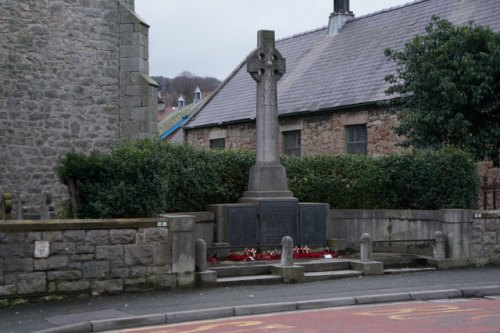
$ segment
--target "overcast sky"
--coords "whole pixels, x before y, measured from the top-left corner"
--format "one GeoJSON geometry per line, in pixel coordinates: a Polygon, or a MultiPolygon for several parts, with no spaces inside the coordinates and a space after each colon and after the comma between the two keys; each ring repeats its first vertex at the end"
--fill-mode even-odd
{"type": "MultiPolygon", "coordinates": [[[[274,30],[278,39],[326,26],[330,14],[333,10],[333,0],[136,0],[136,11],[150,26],[149,46],[150,52],[150,72],[152,76],[160,75],[172,78],[186,70],[203,77],[212,76],[222,80],[256,47],[257,30],[274,30]]],[[[351,9],[357,17],[410,2],[412,0],[351,0],[351,9]]]]}

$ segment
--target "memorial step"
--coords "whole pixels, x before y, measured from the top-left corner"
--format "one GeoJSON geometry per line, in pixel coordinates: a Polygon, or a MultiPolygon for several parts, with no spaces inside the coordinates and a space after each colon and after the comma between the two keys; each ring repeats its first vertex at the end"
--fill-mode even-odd
{"type": "Polygon", "coordinates": [[[336,260],[319,260],[304,262],[300,262],[296,261],[295,264],[299,266],[303,266],[306,273],[307,272],[322,272],[327,271],[346,270],[350,270],[350,261],[348,260],[334,259],[336,260]]]}
{"type": "Polygon", "coordinates": [[[234,277],[242,276],[265,275],[271,275],[270,265],[235,265],[233,266],[228,266],[210,267],[210,270],[216,271],[219,278],[234,277]]]}
{"type": "Polygon", "coordinates": [[[419,268],[401,268],[385,269],[384,272],[385,275],[390,275],[405,274],[423,272],[436,271],[436,268],[432,267],[421,267],[419,268]]]}
{"type": "Polygon", "coordinates": [[[338,270],[336,271],[311,272],[309,272],[305,273],[305,281],[303,282],[311,282],[327,280],[346,278],[354,277],[358,277],[363,275],[363,273],[358,271],[352,270],[338,270]]]}
{"type": "Polygon", "coordinates": [[[251,275],[249,276],[241,276],[229,277],[217,278],[217,286],[224,287],[228,286],[245,285],[252,285],[280,283],[282,282],[282,277],[275,275],[251,275]]]}

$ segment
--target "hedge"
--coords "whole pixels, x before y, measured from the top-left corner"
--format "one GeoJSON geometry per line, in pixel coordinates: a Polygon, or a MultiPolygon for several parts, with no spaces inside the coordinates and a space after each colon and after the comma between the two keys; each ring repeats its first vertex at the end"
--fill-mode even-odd
{"type": "Polygon", "coordinates": [[[416,209],[429,210],[449,208],[474,209],[477,204],[479,181],[476,164],[470,154],[453,148],[445,148],[441,150],[420,150],[399,154],[395,154],[378,157],[355,155],[323,155],[301,158],[287,158],[282,161],[287,168],[290,190],[302,201],[322,202],[329,203],[332,208],[343,209],[416,209]]]}
{"type": "Polygon", "coordinates": [[[70,153],[61,162],[57,172],[60,180],[67,184],[70,179],[74,180],[78,188],[78,218],[133,217],[155,216],[160,213],[204,210],[207,203],[226,203],[236,201],[244,191],[247,183],[249,167],[254,163],[254,155],[240,150],[221,150],[209,151],[195,148],[185,145],[164,144],[158,140],[145,140],[134,143],[124,142],[107,154],[93,153],[88,157],[77,153],[70,153]]]}
{"type": "MultiPolygon", "coordinates": [[[[146,140],[133,143],[123,143],[107,154],[93,153],[88,156],[71,152],[61,161],[58,171],[59,179],[66,183],[73,180],[78,190],[78,218],[136,217],[155,216],[160,213],[204,210],[207,204],[236,202],[242,195],[247,185],[249,170],[255,159],[254,154],[241,150],[206,150],[184,145],[167,144],[154,140],[146,140]]],[[[281,160],[287,169],[290,189],[301,202],[328,202],[332,208],[345,209],[413,209],[476,208],[479,181],[475,163],[469,155],[459,150],[448,148],[438,151],[420,151],[376,157],[353,155],[321,155],[303,158],[285,157],[281,160]]]]}

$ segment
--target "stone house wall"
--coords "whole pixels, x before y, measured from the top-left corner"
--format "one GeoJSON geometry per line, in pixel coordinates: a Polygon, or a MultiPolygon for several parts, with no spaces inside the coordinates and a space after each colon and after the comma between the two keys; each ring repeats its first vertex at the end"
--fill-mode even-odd
{"type": "Polygon", "coordinates": [[[4,222],[0,227],[0,299],[9,299],[55,295],[78,294],[95,295],[103,293],[115,293],[194,285],[194,235],[195,227],[194,218],[190,216],[166,216],[160,219],[118,220],[44,221],[40,223],[4,222]],[[41,242],[48,242],[49,246],[48,256],[40,254],[41,242]]]}
{"type": "Polygon", "coordinates": [[[135,139],[156,133],[155,115],[156,107],[156,94],[155,83],[148,78],[148,26],[132,12],[134,0],[81,1],[65,0],[57,1],[31,0],[0,1],[0,150],[1,154],[0,173],[0,192],[9,192],[21,196],[27,207],[38,212],[42,193],[48,192],[55,198],[63,196],[66,190],[58,181],[54,170],[59,160],[71,150],[88,153],[94,150],[105,151],[123,138],[135,139]]]}
{"type": "MultiPolygon", "coordinates": [[[[357,109],[290,118],[280,118],[280,132],[301,130],[301,156],[320,154],[337,154],[346,152],[346,126],[366,124],[368,137],[368,155],[378,155],[393,152],[399,149],[396,145],[397,137],[392,130],[397,124],[396,114],[387,108],[368,107],[357,109]]],[[[186,139],[188,143],[206,147],[210,147],[210,140],[214,138],[226,138],[226,148],[246,148],[255,151],[256,138],[255,122],[247,122],[218,127],[191,129],[186,129],[186,139]]],[[[280,139],[281,150],[283,153],[283,137],[281,134],[280,139]]]]}

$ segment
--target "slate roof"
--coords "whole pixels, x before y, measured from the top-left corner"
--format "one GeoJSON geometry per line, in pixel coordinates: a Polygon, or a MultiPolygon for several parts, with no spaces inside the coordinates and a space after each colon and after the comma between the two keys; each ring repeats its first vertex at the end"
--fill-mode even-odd
{"type": "MultiPolygon", "coordinates": [[[[287,72],[278,83],[278,99],[280,116],[329,110],[386,100],[385,90],[388,86],[384,79],[386,75],[393,73],[396,67],[394,63],[387,62],[383,51],[387,48],[400,49],[417,34],[423,34],[432,16],[436,15],[462,26],[473,19],[477,24],[490,26],[495,31],[500,31],[500,0],[421,0],[408,4],[349,20],[339,34],[333,37],[327,36],[327,27],[286,38],[276,42],[276,46],[287,61],[287,72]]],[[[212,97],[204,102],[198,113],[193,116],[185,127],[190,128],[213,126],[228,123],[254,120],[256,112],[256,84],[246,70],[246,63],[244,60],[224,82],[212,97]]],[[[329,18],[325,12],[325,22],[329,18]]]]}

